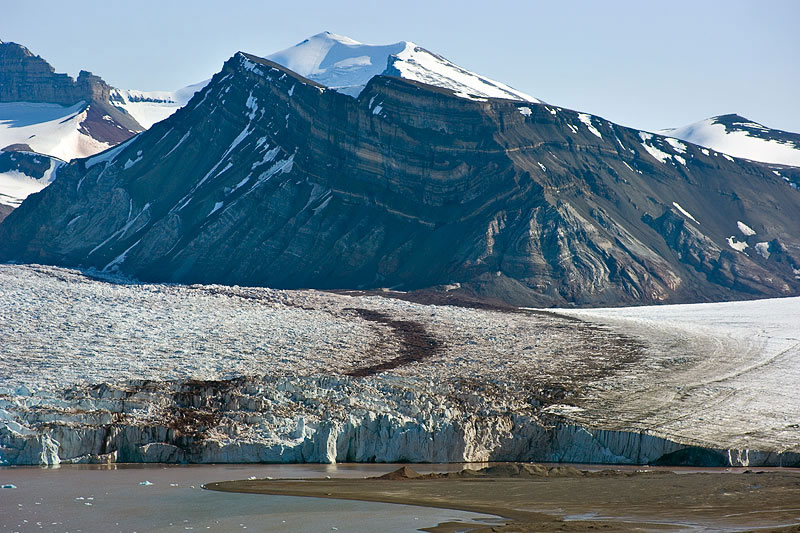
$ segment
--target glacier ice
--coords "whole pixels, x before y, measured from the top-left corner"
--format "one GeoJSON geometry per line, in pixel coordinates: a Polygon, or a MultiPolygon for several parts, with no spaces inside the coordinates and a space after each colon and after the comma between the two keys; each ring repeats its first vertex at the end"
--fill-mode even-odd
{"type": "Polygon", "coordinates": [[[0,338],[4,339],[0,370],[0,460],[5,464],[144,462],[447,462],[515,460],[647,464],[687,447],[703,447],[723,465],[792,465],[800,462],[797,427],[800,403],[794,391],[800,372],[800,346],[795,337],[800,298],[765,301],[611,309],[507,312],[419,304],[383,296],[204,285],[185,286],[103,281],[74,270],[32,265],[0,265],[0,338]],[[409,362],[404,356],[411,333],[420,331],[437,346],[409,362]]]}

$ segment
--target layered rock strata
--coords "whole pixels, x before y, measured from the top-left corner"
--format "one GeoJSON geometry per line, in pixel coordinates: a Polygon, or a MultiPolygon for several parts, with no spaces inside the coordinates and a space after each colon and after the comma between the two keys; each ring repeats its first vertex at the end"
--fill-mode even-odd
{"type": "Polygon", "coordinates": [[[765,165],[737,159],[681,141],[621,127],[600,118],[544,104],[496,99],[458,97],[448,90],[387,76],[375,76],[356,99],[327,89],[269,61],[239,53],[183,109],[138,137],[98,157],[72,163],[61,171],[59,182],[9,217],[0,228],[0,259],[98,268],[147,280],[257,285],[281,288],[397,288],[405,290],[447,286],[464,295],[528,305],[652,303],[782,296],[800,293],[800,244],[795,229],[800,193],[765,165]]]}

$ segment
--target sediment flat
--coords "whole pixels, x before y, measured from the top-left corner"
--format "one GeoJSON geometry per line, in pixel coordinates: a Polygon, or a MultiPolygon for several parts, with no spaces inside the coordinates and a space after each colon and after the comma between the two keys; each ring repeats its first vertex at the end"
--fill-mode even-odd
{"type": "Polygon", "coordinates": [[[231,492],[347,499],[446,508],[497,515],[507,520],[501,525],[443,523],[430,531],[578,531],[602,529],[611,531],[658,530],[670,531],[691,529],[722,530],[800,531],[800,471],[684,473],[680,474],[668,471],[613,471],[586,472],[567,467],[557,467],[541,473],[521,476],[506,468],[496,468],[494,473],[466,471],[454,474],[412,475],[391,475],[387,478],[304,480],[243,480],[206,484],[207,489],[231,492]]]}

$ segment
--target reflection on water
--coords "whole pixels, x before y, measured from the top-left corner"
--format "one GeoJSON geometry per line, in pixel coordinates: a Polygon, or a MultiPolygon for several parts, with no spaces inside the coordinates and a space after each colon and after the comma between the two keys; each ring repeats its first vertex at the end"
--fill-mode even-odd
{"type": "MultiPolygon", "coordinates": [[[[252,477],[264,478],[367,477],[389,472],[399,465],[69,465],[58,468],[14,467],[0,468],[0,484],[14,484],[16,489],[0,489],[0,531],[116,532],[151,531],[265,531],[269,532],[324,531],[372,532],[377,531],[413,531],[449,520],[483,520],[491,517],[466,512],[398,505],[339,500],[223,493],[201,489],[203,483],[252,477]]],[[[414,465],[420,472],[459,470],[465,465],[414,465]]]]}

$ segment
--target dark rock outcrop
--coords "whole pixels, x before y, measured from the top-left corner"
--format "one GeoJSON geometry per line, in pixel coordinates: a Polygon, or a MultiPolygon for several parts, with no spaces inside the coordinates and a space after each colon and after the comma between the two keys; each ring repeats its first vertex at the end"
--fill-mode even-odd
{"type": "Polygon", "coordinates": [[[60,170],[58,182],[29,199],[0,226],[0,258],[116,270],[146,280],[328,288],[394,287],[407,290],[441,286],[473,296],[533,305],[581,305],[698,301],[800,294],[800,239],[796,231],[800,193],[765,165],[736,159],[550,105],[495,99],[464,100],[446,90],[388,76],[374,77],[357,99],[328,90],[269,61],[239,53],[184,108],[146,132],[99,157],[75,161],[60,170]],[[768,256],[754,252],[759,241],[776,242],[782,253],[768,256]],[[736,227],[741,220],[756,233],[745,237],[736,227]]]}
{"type": "Polygon", "coordinates": [[[50,169],[53,159],[48,156],[27,151],[12,151],[0,150],[0,173],[4,173],[12,171],[20,172],[33,179],[40,179],[44,177],[46,172],[50,169]]]}

